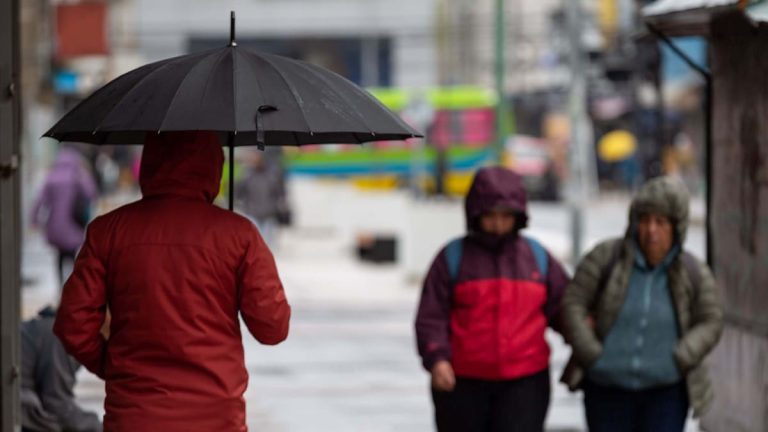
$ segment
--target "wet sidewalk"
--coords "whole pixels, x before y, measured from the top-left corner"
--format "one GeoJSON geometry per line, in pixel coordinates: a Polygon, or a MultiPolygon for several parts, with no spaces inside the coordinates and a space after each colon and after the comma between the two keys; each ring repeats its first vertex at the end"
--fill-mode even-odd
{"type": "MultiPolygon", "coordinates": [[[[403,271],[396,266],[362,264],[357,261],[342,243],[329,234],[289,231],[282,234],[277,261],[293,311],[291,332],[288,340],[275,347],[261,346],[247,336],[247,330],[243,327],[247,366],[251,379],[246,395],[248,423],[251,430],[275,432],[302,431],[423,431],[432,429],[432,409],[428,391],[428,375],[421,368],[413,337],[412,324],[419,287],[403,283],[403,271]]],[[[34,234],[25,244],[25,275],[33,277],[23,293],[25,316],[33,315],[38,308],[57,296],[56,281],[47,269],[53,269],[54,258],[40,237],[34,234]]],[[[582,430],[580,399],[556,385],[548,422],[550,431],[582,430]]],[[[103,412],[103,383],[85,370],[80,370],[76,394],[80,403],[97,412],[103,412]]],[[[567,351],[559,345],[559,336],[554,335],[553,376],[561,370],[567,351]]]]}

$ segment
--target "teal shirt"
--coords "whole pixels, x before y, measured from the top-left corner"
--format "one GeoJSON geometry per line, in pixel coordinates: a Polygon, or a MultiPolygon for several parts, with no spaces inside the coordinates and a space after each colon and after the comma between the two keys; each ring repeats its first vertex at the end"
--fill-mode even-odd
{"type": "Polygon", "coordinates": [[[676,314],[668,287],[667,271],[670,264],[679,253],[680,248],[676,245],[656,268],[649,268],[643,255],[636,245],[636,257],[630,278],[626,299],[613,326],[603,341],[603,354],[588,371],[589,379],[598,384],[632,390],[638,390],[673,384],[681,381],[682,377],[678,369],[673,353],[679,339],[676,314]]]}

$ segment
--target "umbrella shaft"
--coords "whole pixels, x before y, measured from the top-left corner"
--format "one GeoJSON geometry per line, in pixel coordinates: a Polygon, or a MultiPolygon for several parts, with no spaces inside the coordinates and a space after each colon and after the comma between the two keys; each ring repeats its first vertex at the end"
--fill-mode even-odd
{"type": "Polygon", "coordinates": [[[229,180],[229,191],[228,195],[229,203],[229,210],[233,212],[234,196],[234,144],[232,134],[229,134],[229,168],[228,172],[229,180]]]}

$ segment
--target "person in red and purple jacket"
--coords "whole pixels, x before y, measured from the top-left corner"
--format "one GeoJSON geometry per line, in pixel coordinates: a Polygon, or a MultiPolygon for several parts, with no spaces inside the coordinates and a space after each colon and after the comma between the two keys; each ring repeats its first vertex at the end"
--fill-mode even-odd
{"type": "Polygon", "coordinates": [[[415,323],[418,347],[425,369],[431,373],[432,394],[438,431],[542,431],[550,399],[549,347],[545,339],[545,331],[548,325],[559,331],[558,318],[561,298],[569,279],[562,266],[537,241],[519,234],[527,225],[527,198],[521,177],[512,171],[498,167],[488,167],[477,171],[465,203],[468,234],[445,245],[434,260],[425,280],[415,323]]]}

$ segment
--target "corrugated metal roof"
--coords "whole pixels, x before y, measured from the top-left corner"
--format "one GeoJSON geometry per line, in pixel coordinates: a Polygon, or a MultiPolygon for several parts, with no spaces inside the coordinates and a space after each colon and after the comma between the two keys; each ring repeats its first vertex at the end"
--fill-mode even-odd
{"type": "Polygon", "coordinates": [[[738,0],[657,0],[657,1],[644,7],[642,11],[646,17],[666,14],[696,9],[703,9],[728,6],[737,4],[738,0]]]}

